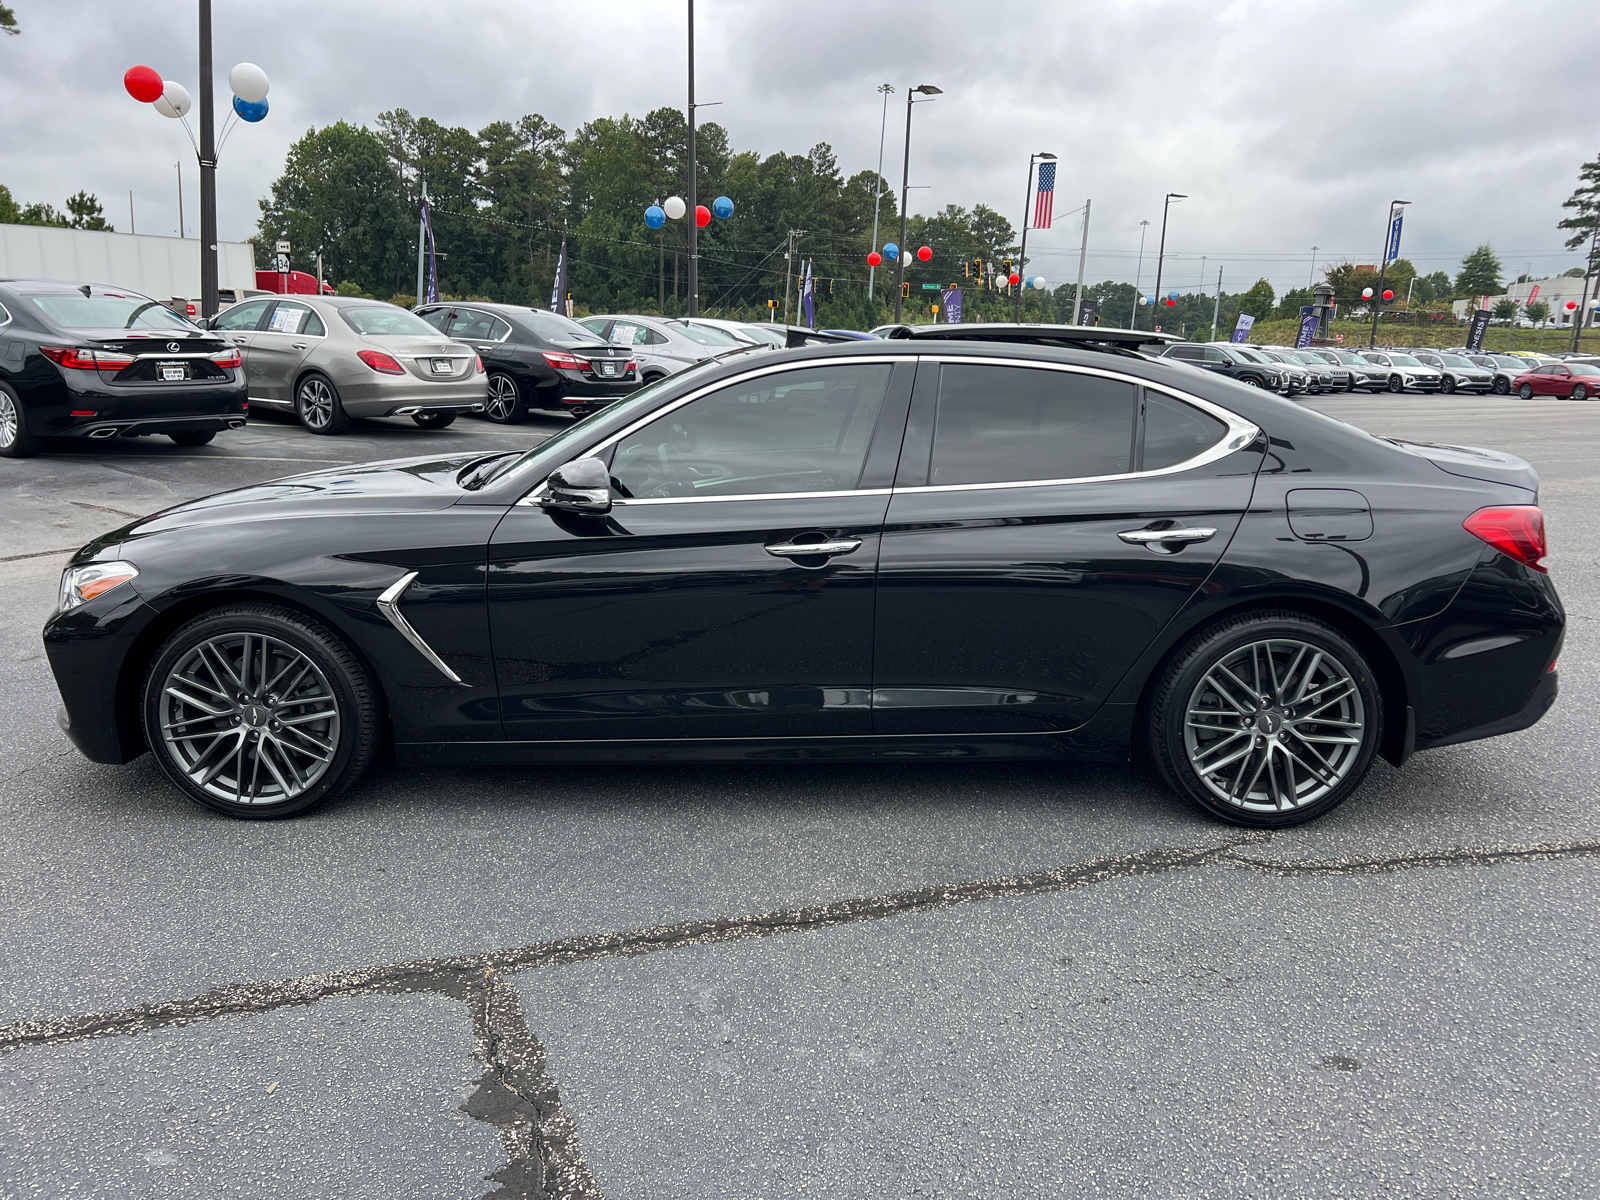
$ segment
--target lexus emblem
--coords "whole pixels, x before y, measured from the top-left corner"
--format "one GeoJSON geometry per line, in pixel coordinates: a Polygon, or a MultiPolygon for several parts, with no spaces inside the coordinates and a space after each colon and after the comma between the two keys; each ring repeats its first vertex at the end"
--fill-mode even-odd
{"type": "Polygon", "coordinates": [[[181,344],[177,342],[169,342],[167,346],[168,352],[177,353],[182,349],[181,344]]]}

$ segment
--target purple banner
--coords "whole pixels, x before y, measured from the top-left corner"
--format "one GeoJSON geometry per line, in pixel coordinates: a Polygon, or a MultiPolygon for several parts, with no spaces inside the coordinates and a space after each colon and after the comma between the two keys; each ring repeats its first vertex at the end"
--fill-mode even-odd
{"type": "Polygon", "coordinates": [[[963,305],[962,292],[960,288],[951,288],[943,291],[941,300],[945,323],[955,324],[962,322],[963,305]]]}
{"type": "Polygon", "coordinates": [[[1307,315],[1302,318],[1296,342],[1296,348],[1304,348],[1309,346],[1315,334],[1318,322],[1317,318],[1313,315],[1307,315]]]}

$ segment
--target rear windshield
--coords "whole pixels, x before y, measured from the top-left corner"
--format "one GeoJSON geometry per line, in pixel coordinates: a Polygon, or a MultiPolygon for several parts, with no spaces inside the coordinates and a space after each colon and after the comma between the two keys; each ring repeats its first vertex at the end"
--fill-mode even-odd
{"type": "Polygon", "coordinates": [[[422,337],[438,340],[440,331],[409,311],[394,306],[341,308],[339,312],[344,321],[358,333],[365,335],[422,337]]]}
{"type": "Polygon", "coordinates": [[[65,295],[34,295],[27,298],[54,323],[63,327],[79,329],[195,329],[189,321],[147,297],[123,293],[100,293],[87,296],[78,293],[65,295]]]}
{"type": "Polygon", "coordinates": [[[566,345],[593,345],[598,339],[594,332],[580,323],[554,312],[534,309],[525,312],[516,313],[515,318],[545,340],[566,345]]]}

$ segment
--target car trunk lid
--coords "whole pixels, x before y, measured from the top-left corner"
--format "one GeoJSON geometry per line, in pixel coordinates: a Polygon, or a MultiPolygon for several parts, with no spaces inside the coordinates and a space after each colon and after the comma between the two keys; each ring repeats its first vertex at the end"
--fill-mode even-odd
{"type": "Polygon", "coordinates": [[[1429,460],[1442,471],[1461,477],[1520,487],[1537,494],[1539,482],[1538,472],[1525,460],[1502,452],[1483,448],[1419,442],[1390,438],[1385,440],[1407,452],[1429,460]]]}

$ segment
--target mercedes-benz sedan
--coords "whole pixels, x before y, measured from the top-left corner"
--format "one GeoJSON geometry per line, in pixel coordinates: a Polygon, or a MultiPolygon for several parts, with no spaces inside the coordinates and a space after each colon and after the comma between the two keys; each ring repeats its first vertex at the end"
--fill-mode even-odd
{"type": "Polygon", "coordinates": [[[788,351],[736,352],[639,391],[530,449],[324,469],[179,505],[100,537],[72,557],[43,640],[64,701],[60,724],[89,759],[123,764],[149,751],[174,785],[203,805],[239,817],[288,816],[349,787],[387,740],[403,764],[759,762],[1148,758],[1180,796],[1223,821],[1277,828],[1320,816],[1353,794],[1373,762],[1532,726],[1555,700],[1564,614],[1547,571],[1536,472],[1504,453],[1385,440],[1221,376],[1143,356],[1094,331],[1098,350],[917,337],[788,351]]]}

